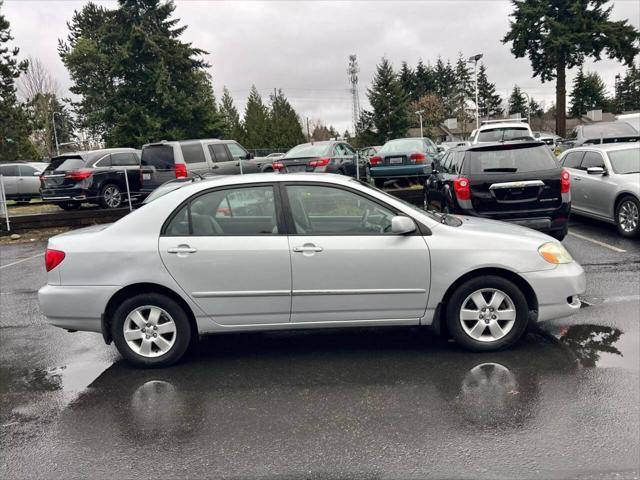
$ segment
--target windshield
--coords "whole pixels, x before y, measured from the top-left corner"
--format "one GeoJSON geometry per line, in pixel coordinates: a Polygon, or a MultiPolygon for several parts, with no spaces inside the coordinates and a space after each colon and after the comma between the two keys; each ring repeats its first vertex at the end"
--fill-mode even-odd
{"type": "Polygon", "coordinates": [[[614,151],[608,153],[608,155],[613,171],[618,174],[623,174],[640,173],[640,148],[629,148],[629,149],[614,151]]]}
{"type": "Polygon", "coordinates": [[[521,173],[553,169],[558,168],[557,162],[550,149],[543,145],[533,146],[535,147],[522,148],[518,148],[482,150],[468,150],[465,156],[464,163],[466,171],[472,174],[493,173],[491,172],[506,173],[521,173]]]}
{"type": "Polygon", "coordinates": [[[403,139],[399,140],[395,140],[387,142],[379,151],[380,154],[392,153],[413,152],[425,152],[425,146],[424,142],[420,140],[408,139],[403,139]]]}
{"type": "Polygon", "coordinates": [[[591,125],[585,125],[583,128],[583,134],[585,138],[594,139],[602,137],[627,136],[636,136],[640,134],[628,123],[620,122],[612,122],[610,123],[603,123],[591,125]]]}
{"type": "Polygon", "coordinates": [[[478,133],[478,142],[495,142],[520,139],[529,139],[531,136],[528,129],[523,127],[504,127],[500,128],[494,128],[482,130],[478,133]]]}
{"type": "Polygon", "coordinates": [[[66,172],[78,169],[84,167],[85,163],[81,157],[58,157],[52,159],[50,164],[47,167],[45,171],[46,173],[66,172]]]}
{"type": "Polygon", "coordinates": [[[317,157],[322,156],[327,154],[330,146],[329,144],[321,143],[316,143],[314,144],[305,144],[299,145],[293,148],[287,152],[284,158],[311,157],[317,157]]]}

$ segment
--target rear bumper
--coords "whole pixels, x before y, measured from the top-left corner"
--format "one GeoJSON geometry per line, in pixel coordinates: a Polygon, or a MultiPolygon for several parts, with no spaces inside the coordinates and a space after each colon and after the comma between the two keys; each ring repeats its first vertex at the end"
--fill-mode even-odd
{"type": "Polygon", "coordinates": [[[81,188],[66,188],[64,189],[41,189],[40,192],[41,196],[44,201],[54,202],[59,201],[88,201],[92,196],[89,190],[81,188]]]}
{"type": "Polygon", "coordinates": [[[38,291],[38,298],[41,310],[50,324],[65,329],[97,332],[101,332],[101,317],[109,300],[120,288],[119,286],[80,286],[46,285],[38,291]]]}
{"type": "Polygon", "coordinates": [[[586,278],[582,267],[575,261],[569,264],[559,265],[551,270],[525,273],[521,274],[533,289],[538,302],[538,309],[537,322],[574,315],[580,308],[581,303],[578,297],[586,291],[586,278]]]}
{"type": "Polygon", "coordinates": [[[473,210],[462,209],[463,214],[473,216],[512,223],[543,232],[555,232],[567,229],[570,215],[570,203],[563,203],[562,206],[555,210],[539,212],[541,211],[527,211],[504,213],[487,214],[479,213],[473,210]]]}
{"type": "Polygon", "coordinates": [[[409,165],[385,166],[371,167],[370,170],[371,177],[376,178],[388,178],[405,177],[418,176],[423,177],[428,175],[426,171],[427,164],[422,164],[418,165],[409,165]]]}

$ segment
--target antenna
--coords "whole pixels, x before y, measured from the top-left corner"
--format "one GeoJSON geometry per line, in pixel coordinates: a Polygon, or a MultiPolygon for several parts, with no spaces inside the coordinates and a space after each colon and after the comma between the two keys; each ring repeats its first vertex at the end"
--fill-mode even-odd
{"type": "Polygon", "coordinates": [[[356,132],[356,128],[359,121],[360,113],[360,109],[358,91],[358,77],[359,69],[356,55],[354,54],[349,55],[349,65],[347,72],[351,86],[352,104],[352,111],[353,133],[355,137],[356,132]]]}

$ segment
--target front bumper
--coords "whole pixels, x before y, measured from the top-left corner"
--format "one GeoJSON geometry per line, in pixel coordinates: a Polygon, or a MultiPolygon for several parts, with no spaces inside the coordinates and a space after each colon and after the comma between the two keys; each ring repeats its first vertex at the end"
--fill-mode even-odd
{"type": "Polygon", "coordinates": [[[568,264],[562,264],[551,270],[531,272],[521,274],[533,289],[538,302],[538,309],[537,322],[574,315],[580,308],[581,303],[578,297],[586,291],[586,277],[584,271],[576,261],[568,264]]]}
{"type": "Polygon", "coordinates": [[[101,332],[101,319],[109,299],[121,288],[117,286],[78,286],[56,285],[46,285],[37,292],[41,311],[47,318],[50,324],[64,329],[97,332],[101,332]]]}
{"type": "Polygon", "coordinates": [[[421,164],[417,165],[410,165],[386,166],[370,167],[370,174],[372,178],[387,178],[410,177],[415,176],[424,177],[428,175],[427,170],[427,164],[421,164]]]}

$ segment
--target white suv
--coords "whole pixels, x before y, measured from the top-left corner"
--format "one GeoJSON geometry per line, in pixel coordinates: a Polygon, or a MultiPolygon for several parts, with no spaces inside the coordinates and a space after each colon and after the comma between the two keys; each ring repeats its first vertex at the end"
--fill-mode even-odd
{"type": "Polygon", "coordinates": [[[493,120],[491,121],[483,121],[480,127],[472,133],[470,140],[472,144],[519,140],[530,140],[534,138],[533,132],[527,122],[512,120],[493,120]]]}

